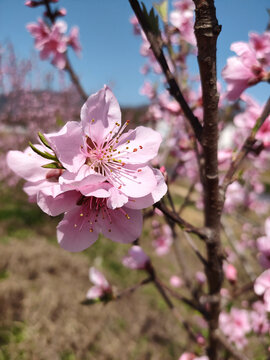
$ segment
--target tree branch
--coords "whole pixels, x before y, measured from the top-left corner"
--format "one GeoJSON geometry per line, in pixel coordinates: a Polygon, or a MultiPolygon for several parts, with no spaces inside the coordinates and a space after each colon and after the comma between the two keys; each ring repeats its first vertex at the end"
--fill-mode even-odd
{"type": "Polygon", "coordinates": [[[196,118],[186,101],[174,76],[170,70],[166,59],[162,49],[162,41],[161,37],[154,34],[137,0],[129,0],[131,6],[138,19],[139,22],[150,44],[154,55],[159,64],[160,65],[165,76],[169,87],[168,89],[171,95],[174,97],[181,107],[184,114],[190,123],[192,127],[197,139],[201,142],[202,132],[202,126],[199,121],[197,117],[196,118]]]}
{"type": "Polygon", "coordinates": [[[200,73],[202,89],[203,109],[203,129],[202,142],[204,161],[203,185],[204,191],[204,213],[205,225],[210,231],[209,239],[206,243],[207,247],[207,260],[208,264],[205,268],[208,282],[209,294],[215,300],[210,304],[209,315],[209,338],[208,355],[211,360],[217,360],[218,356],[218,342],[214,334],[218,326],[218,321],[220,310],[220,291],[223,279],[222,260],[223,256],[221,251],[220,230],[221,204],[219,197],[219,183],[217,154],[218,138],[218,106],[219,96],[217,90],[216,63],[216,42],[221,29],[216,17],[216,10],[214,4],[214,0],[193,0],[195,4],[196,21],[194,26],[198,49],[198,61],[200,73]]]}
{"type": "Polygon", "coordinates": [[[256,141],[256,135],[259,130],[269,115],[270,113],[270,98],[268,98],[268,100],[265,106],[261,115],[257,120],[255,125],[251,131],[250,135],[247,137],[236,157],[231,163],[230,167],[227,172],[223,181],[221,188],[223,195],[225,201],[225,195],[227,188],[232,181],[233,177],[240,167],[243,161],[248,154],[252,149],[256,141]]]}
{"type": "Polygon", "coordinates": [[[208,234],[202,229],[195,227],[180,217],[177,213],[170,211],[162,201],[160,201],[153,205],[160,210],[170,219],[174,222],[178,224],[182,229],[183,230],[189,233],[192,233],[196,235],[201,239],[204,240],[208,240],[208,234]]]}

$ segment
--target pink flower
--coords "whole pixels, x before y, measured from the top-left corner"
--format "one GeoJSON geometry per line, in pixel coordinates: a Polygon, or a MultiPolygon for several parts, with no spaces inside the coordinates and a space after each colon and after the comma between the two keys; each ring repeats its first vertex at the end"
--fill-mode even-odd
{"type": "Polygon", "coordinates": [[[242,349],[247,343],[246,335],[251,331],[251,327],[249,315],[248,311],[235,308],[232,308],[230,313],[222,312],[219,317],[219,325],[221,329],[228,338],[230,342],[234,343],[238,349],[242,349]]]}
{"type": "Polygon", "coordinates": [[[194,360],[196,356],[192,353],[188,353],[187,352],[183,353],[180,357],[179,360],[194,360]]]}
{"type": "Polygon", "coordinates": [[[180,357],[179,360],[208,360],[210,359],[206,356],[202,356],[198,357],[194,354],[192,353],[187,352],[183,353],[180,357]]]}
{"type": "Polygon", "coordinates": [[[43,211],[52,216],[65,213],[64,217],[57,227],[57,235],[58,241],[63,248],[73,252],[84,250],[97,240],[100,232],[110,239],[117,242],[130,243],[139,237],[142,227],[142,215],[140,210],[152,205],[166,193],[167,189],[162,173],[158,170],[150,167],[147,162],[156,156],[161,138],[159,134],[153,130],[141,127],[123,134],[124,129],[127,123],[119,130],[121,118],[120,109],[116,99],[108,88],[104,87],[101,91],[89,98],[82,108],[82,123],[68,122],[59,132],[45,135],[41,140],[46,149],[41,145],[36,145],[36,152],[28,148],[24,153],[17,151],[8,152],[7,160],[8,164],[13,171],[28,181],[25,186],[25,190],[38,204],[43,211]],[[56,169],[42,168],[52,161],[56,169]],[[35,152],[44,153],[39,156],[35,152]],[[44,159],[45,154],[50,159],[44,159]]]}
{"type": "Polygon", "coordinates": [[[132,246],[128,253],[129,255],[123,258],[122,262],[125,267],[135,270],[138,270],[145,269],[148,265],[150,261],[149,257],[146,255],[140,246],[132,246]]]}
{"type": "Polygon", "coordinates": [[[116,189],[110,184],[103,182],[102,177],[97,176],[88,180],[87,186],[81,187],[80,192],[74,190],[67,191],[55,198],[50,197],[40,192],[38,198],[38,204],[44,212],[54,216],[59,214],[65,212],[64,219],[57,225],[57,238],[60,246],[69,251],[74,252],[82,251],[92,245],[98,238],[99,233],[116,242],[125,243],[129,243],[135,240],[140,236],[142,227],[142,215],[140,210],[129,208],[126,197],[123,198],[120,193],[115,193],[116,189]]]}
{"type": "Polygon", "coordinates": [[[227,66],[222,70],[222,75],[224,79],[227,83],[227,96],[229,100],[236,100],[246,88],[255,84],[263,80],[266,75],[266,71],[265,64],[261,62],[261,53],[256,50],[253,46],[261,46],[261,44],[258,40],[254,34],[251,35],[252,38],[251,43],[238,42],[231,44],[231,50],[235,52],[239,56],[230,57],[227,61],[227,66]]]}
{"type": "Polygon", "coordinates": [[[170,278],[170,282],[171,286],[172,286],[177,288],[182,286],[183,284],[183,280],[179,277],[175,275],[174,275],[170,278]]]}
{"type": "Polygon", "coordinates": [[[237,280],[237,269],[231,264],[225,263],[223,267],[225,274],[226,279],[232,283],[235,283],[237,280]]]}
{"type": "Polygon", "coordinates": [[[147,81],[145,81],[142,88],[140,90],[140,94],[143,95],[147,96],[150,100],[154,98],[156,94],[156,91],[154,87],[151,82],[147,81]]]}
{"type": "MultiPolygon", "coordinates": [[[[248,130],[251,130],[255,125],[257,120],[260,116],[263,110],[263,106],[259,105],[253,98],[247,95],[242,95],[241,98],[246,104],[244,113],[242,112],[235,116],[234,121],[235,125],[243,132],[248,133],[248,130]]],[[[257,133],[256,138],[262,142],[265,148],[270,148],[270,115],[264,123],[257,133]]]]}
{"type": "Polygon", "coordinates": [[[81,49],[81,46],[79,40],[79,28],[77,27],[73,27],[70,31],[69,37],[68,37],[67,41],[68,45],[70,45],[77,54],[80,53],[81,49]]]}
{"type": "Polygon", "coordinates": [[[160,228],[155,230],[156,232],[156,237],[153,241],[152,243],[155,249],[157,255],[162,256],[168,253],[173,242],[172,233],[171,229],[170,228],[167,224],[162,225],[160,228]]]}
{"type": "Polygon", "coordinates": [[[40,51],[40,58],[43,60],[52,57],[52,64],[60,69],[64,69],[66,63],[66,59],[64,54],[67,49],[67,39],[64,35],[67,29],[67,24],[63,21],[58,21],[50,28],[46,25],[42,19],[38,19],[38,24],[31,23],[26,26],[29,31],[35,39],[35,44],[36,48],[40,51]]]}
{"type": "Polygon", "coordinates": [[[255,280],[254,286],[254,290],[256,294],[263,297],[265,305],[266,311],[270,312],[270,269],[266,270],[255,280]]]}
{"type": "Polygon", "coordinates": [[[91,300],[94,299],[104,298],[104,297],[112,295],[112,289],[110,285],[102,273],[99,272],[96,268],[92,267],[89,270],[89,277],[90,281],[95,285],[89,289],[86,295],[86,298],[91,300]]]}
{"type": "MultiPolygon", "coordinates": [[[[27,147],[24,152],[18,151],[10,151],[8,152],[6,160],[9,167],[12,170],[19,176],[28,181],[26,183],[24,186],[24,191],[28,194],[30,201],[36,201],[38,192],[42,190],[45,194],[50,195],[53,197],[57,196],[61,191],[60,186],[58,181],[63,171],[62,169],[53,169],[43,168],[42,166],[47,164],[51,162],[51,161],[42,157],[37,154],[29,147],[27,147]]],[[[44,151],[44,147],[38,143],[34,145],[39,151],[44,151]]],[[[47,148],[46,152],[50,152],[47,148]]]]}
{"type": "Polygon", "coordinates": [[[260,301],[256,301],[252,306],[253,309],[250,314],[251,319],[251,323],[252,329],[255,333],[260,334],[264,334],[269,333],[270,329],[270,325],[269,321],[267,317],[267,312],[266,308],[265,303],[264,303],[260,301]]]}
{"type": "Polygon", "coordinates": [[[249,34],[250,42],[250,43],[252,47],[255,51],[256,53],[256,57],[264,64],[270,66],[270,32],[268,31],[267,31],[262,34],[261,35],[253,32],[249,34]]]}
{"type": "Polygon", "coordinates": [[[194,27],[194,4],[192,0],[183,0],[179,1],[175,1],[173,5],[174,5],[175,10],[173,10],[170,14],[170,21],[172,25],[176,27],[179,31],[182,38],[187,42],[194,46],[196,45],[196,40],[193,27],[194,27]]]}
{"type": "Polygon", "coordinates": [[[257,239],[257,247],[260,252],[259,259],[261,265],[265,268],[270,268],[270,217],[266,219],[265,224],[265,230],[266,236],[261,237],[257,239]]]}
{"type": "MultiPolygon", "coordinates": [[[[72,122],[68,123],[60,132],[46,135],[60,161],[67,170],[61,178],[61,184],[68,184],[74,181],[81,181],[85,178],[92,175],[99,174],[103,175],[109,183],[122,192],[126,196],[134,198],[141,198],[150,194],[157,188],[158,181],[164,182],[163,176],[160,176],[160,172],[154,171],[147,163],[156,156],[161,142],[161,137],[159,133],[149,128],[140,126],[133,130],[123,133],[129,122],[127,121],[121,128],[121,114],[119,104],[110,89],[106,85],[104,88],[97,93],[89,97],[81,110],[81,123],[72,122]],[[72,142],[73,146],[69,146],[72,142]]],[[[166,186],[164,183],[163,187],[165,191],[166,186]]]]}
{"type": "Polygon", "coordinates": [[[133,26],[133,31],[135,35],[140,35],[141,33],[140,25],[138,20],[136,16],[135,15],[130,18],[130,22],[133,26]]]}
{"type": "Polygon", "coordinates": [[[197,273],[196,271],[195,277],[199,284],[203,285],[206,281],[207,280],[205,274],[203,272],[199,271],[197,273]]]}

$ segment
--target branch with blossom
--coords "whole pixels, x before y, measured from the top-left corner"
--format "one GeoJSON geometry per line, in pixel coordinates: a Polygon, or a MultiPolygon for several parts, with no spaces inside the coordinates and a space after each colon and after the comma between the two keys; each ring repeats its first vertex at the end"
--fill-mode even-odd
{"type": "Polygon", "coordinates": [[[118,300],[130,295],[147,284],[152,284],[178,322],[182,323],[191,342],[180,359],[207,359],[214,360],[231,357],[242,360],[254,356],[241,353],[248,344],[249,336],[267,336],[270,328],[268,317],[270,310],[269,251],[269,203],[263,201],[265,187],[262,178],[270,159],[269,99],[263,107],[243,92],[248,88],[262,81],[269,81],[269,31],[262,34],[251,33],[249,43],[237,42],[230,47],[238,56],[229,59],[222,73],[227,85],[226,93],[217,81],[216,64],[216,46],[221,27],[218,23],[214,0],[176,0],[170,12],[167,0],[156,6],[159,16],[134,0],[128,0],[137,17],[132,19],[134,33],[142,39],[141,54],[147,60],[141,71],[146,76],[152,72],[158,79],[154,85],[146,78],[140,93],[148,97],[150,104],[141,121],[150,125],[127,130],[131,124],[130,120],[122,121],[120,107],[111,89],[106,85],[90,97],[86,96],[67,58],[67,48],[72,47],[77,53],[80,49],[77,27],[66,36],[66,25],[57,18],[65,15],[65,11],[51,8],[51,0],[26,1],[28,7],[46,6],[45,20],[28,26],[42,59],[51,59],[54,65],[69,72],[74,83],[85,102],[81,109],[81,121],[69,121],[57,132],[38,133],[38,143],[30,144],[26,151],[10,151],[7,156],[8,167],[25,180],[24,189],[32,202],[36,202],[41,209],[50,216],[64,215],[57,227],[57,238],[61,247],[72,252],[82,251],[96,242],[100,234],[116,243],[133,244],[121,263],[131,271],[145,272],[148,276],[130,287],[118,292],[98,269],[91,267],[89,277],[94,286],[87,292],[85,304],[118,300]],[[190,75],[187,58],[197,54],[200,77],[190,75]],[[153,256],[145,255],[144,246],[152,246],[153,256]],[[266,221],[264,230],[259,225],[262,218],[266,221]],[[143,236],[143,219],[148,228],[143,236]],[[227,102],[239,99],[235,105],[227,102]],[[167,266],[162,267],[162,256],[167,266]],[[258,226],[253,218],[257,215],[258,226]],[[158,24],[162,19],[163,29],[158,24]]]}

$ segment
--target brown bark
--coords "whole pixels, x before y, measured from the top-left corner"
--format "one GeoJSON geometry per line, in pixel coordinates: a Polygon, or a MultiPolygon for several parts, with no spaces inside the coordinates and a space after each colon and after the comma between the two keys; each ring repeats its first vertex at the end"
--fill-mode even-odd
{"type": "Polygon", "coordinates": [[[220,291],[223,279],[222,262],[222,254],[220,238],[220,229],[221,203],[219,197],[219,183],[217,154],[218,138],[218,106],[219,96],[217,90],[216,65],[216,44],[221,28],[217,21],[214,0],[194,0],[196,8],[195,35],[196,35],[198,50],[198,62],[200,70],[203,102],[203,129],[202,142],[204,161],[203,185],[204,193],[204,213],[205,225],[209,230],[209,237],[206,244],[207,248],[207,260],[206,273],[208,281],[210,314],[209,323],[209,338],[208,355],[211,360],[216,360],[218,357],[218,341],[214,333],[218,327],[218,321],[220,310],[220,291]]]}

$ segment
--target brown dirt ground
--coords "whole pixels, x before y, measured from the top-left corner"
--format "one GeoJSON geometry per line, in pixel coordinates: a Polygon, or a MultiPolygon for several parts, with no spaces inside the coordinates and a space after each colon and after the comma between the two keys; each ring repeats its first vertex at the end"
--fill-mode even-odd
{"type": "MultiPolygon", "coordinates": [[[[152,300],[147,292],[152,285],[148,285],[148,290],[141,289],[126,298],[105,305],[97,304],[90,306],[84,306],[80,304],[90,286],[88,277],[89,259],[82,254],[71,254],[39,237],[25,240],[18,240],[14,239],[5,244],[0,243],[0,271],[7,275],[0,282],[0,336],[7,335],[9,341],[2,341],[1,360],[73,360],[77,359],[84,360],[92,359],[103,360],[123,359],[146,360],[150,359],[157,360],[177,359],[183,350],[180,345],[184,340],[184,333],[163,304],[157,306],[156,299],[152,300]],[[19,329],[19,336],[14,335],[14,330],[19,329]]],[[[152,295],[156,298],[155,290],[152,288],[152,295]]]]}

